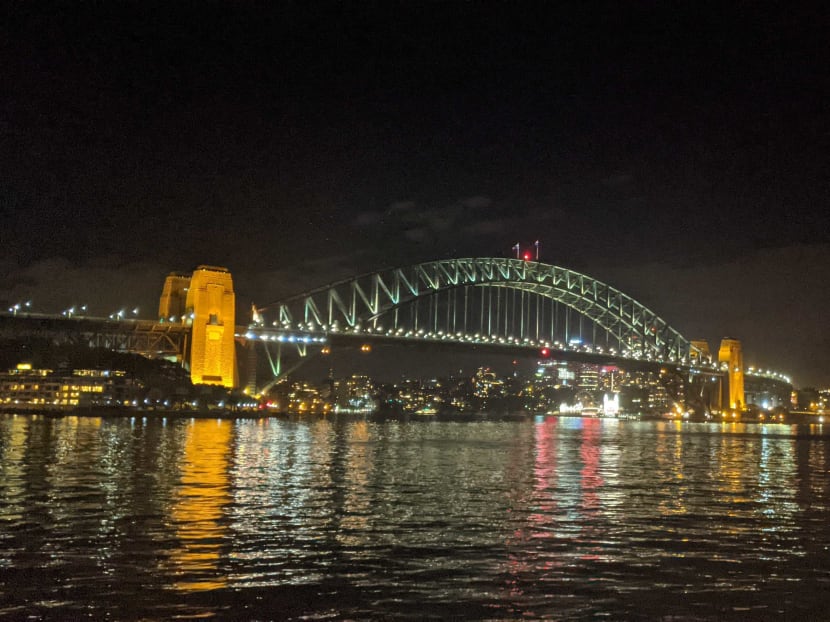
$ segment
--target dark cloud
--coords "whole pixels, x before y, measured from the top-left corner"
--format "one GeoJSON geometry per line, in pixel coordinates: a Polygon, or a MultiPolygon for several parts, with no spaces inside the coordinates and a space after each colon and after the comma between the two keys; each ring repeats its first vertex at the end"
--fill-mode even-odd
{"type": "Polygon", "coordinates": [[[407,214],[411,213],[416,212],[418,207],[416,201],[399,201],[390,205],[387,212],[392,215],[403,214],[407,214]]]}
{"type": "Polygon", "coordinates": [[[493,203],[491,198],[486,196],[474,196],[462,199],[458,202],[465,207],[474,210],[481,210],[490,207],[493,203]]]}
{"type": "MultiPolygon", "coordinates": [[[[413,201],[399,201],[392,204],[385,211],[359,212],[350,224],[358,231],[369,232],[384,239],[401,240],[419,244],[428,241],[444,244],[462,230],[471,234],[470,223],[479,223],[493,203],[489,197],[478,195],[439,205],[428,205],[413,201]]],[[[482,227],[480,232],[484,234],[486,227],[482,227]]]]}
{"type": "Polygon", "coordinates": [[[461,230],[464,235],[475,236],[488,236],[492,237],[501,235],[507,228],[511,226],[511,221],[504,219],[498,219],[486,220],[480,219],[468,224],[463,225],[461,230]]]}
{"type": "Polygon", "coordinates": [[[353,225],[358,228],[364,228],[373,226],[382,222],[383,216],[382,212],[360,212],[354,217],[353,225]]]}
{"type": "Polygon", "coordinates": [[[626,185],[633,181],[633,175],[626,173],[616,173],[606,177],[601,180],[601,183],[606,186],[614,187],[618,187],[626,185]]]}
{"type": "Polygon", "coordinates": [[[407,240],[414,242],[423,242],[430,238],[430,232],[428,228],[424,227],[415,227],[404,230],[404,235],[407,240]]]}

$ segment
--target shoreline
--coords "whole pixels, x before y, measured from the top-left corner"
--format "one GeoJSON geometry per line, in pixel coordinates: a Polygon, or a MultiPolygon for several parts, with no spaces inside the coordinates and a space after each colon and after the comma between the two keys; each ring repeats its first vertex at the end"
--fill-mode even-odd
{"type": "Polygon", "coordinates": [[[705,423],[725,425],[743,424],[824,425],[826,415],[795,411],[770,419],[748,416],[734,419],[714,417],[710,420],[651,417],[589,417],[573,414],[549,414],[526,412],[492,414],[472,413],[442,414],[428,417],[409,414],[393,414],[381,412],[352,414],[342,413],[296,413],[261,410],[234,411],[226,409],[147,409],[123,407],[78,407],[71,409],[29,408],[10,408],[0,406],[0,415],[27,416],[40,416],[56,419],[70,417],[113,419],[143,418],[156,419],[225,419],[229,420],[252,419],[289,419],[346,416],[377,419],[400,419],[428,421],[472,421],[519,420],[536,417],[557,418],[586,418],[604,420],[637,421],[658,421],[688,423],[705,423]]]}
{"type": "Polygon", "coordinates": [[[4,408],[0,409],[0,415],[41,416],[52,418],[77,417],[119,419],[125,419],[135,417],[160,419],[164,418],[185,419],[195,418],[216,419],[253,419],[290,416],[286,414],[267,411],[234,411],[218,409],[214,410],[156,409],[123,408],[114,407],[83,407],[70,409],[46,409],[20,408],[14,409],[4,408]]]}

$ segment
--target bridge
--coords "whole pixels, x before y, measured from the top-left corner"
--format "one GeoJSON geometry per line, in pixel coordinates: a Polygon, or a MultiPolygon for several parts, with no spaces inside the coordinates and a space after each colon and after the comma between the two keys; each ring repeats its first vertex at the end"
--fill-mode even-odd
{"type": "MultiPolygon", "coordinates": [[[[157,322],[28,316],[29,328],[80,339],[89,345],[177,359],[190,370],[192,382],[238,387],[237,352],[246,352],[249,359],[259,350],[267,356],[275,379],[286,372],[282,360],[288,348],[301,358],[337,346],[367,347],[372,341],[523,352],[540,357],[568,358],[600,363],[663,366],[700,378],[722,377],[727,407],[740,408],[744,405],[744,371],[739,340],[724,340],[716,358],[709,354],[708,343],[687,339],[654,311],[607,283],[567,268],[523,259],[485,257],[440,260],[362,274],[253,309],[250,324],[235,324],[235,299],[230,271],[222,267],[200,266],[190,274],[173,273],[165,279],[157,322]]],[[[245,384],[253,388],[250,376],[245,384]]]]}
{"type": "Polygon", "coordinates": [[[437,261],[372,273],[329,285],[259,309],[251,333],[262,336],[269,324],[273,332],[296,332],[319,335],[341,332],[422,340],[437,340],[476,344],[491,343],[553,348],[585,342],[590,334],[591,343],[623,358],[645,358],[674,363],[688,362],[699,354],[699,350],[655,313],[622,292],[589,276],[561,267],[517,259],[493,258],[474,258],[437,261]]]}

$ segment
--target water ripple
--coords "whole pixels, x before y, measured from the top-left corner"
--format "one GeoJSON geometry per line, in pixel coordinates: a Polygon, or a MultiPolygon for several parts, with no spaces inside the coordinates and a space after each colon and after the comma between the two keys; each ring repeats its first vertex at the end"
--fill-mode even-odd
{"type": "Polygon", "coordinates": [[[821,430],[782,426],[653,423],[551,418],[521,421],[437,422],[368,421],[355,419],[142,421],[1,416],[0,435],[0,617],[141,619],[215,617],[226,619],[524,619],[741,620],[782,616],[821,619],[830,578],[830,440],[821,430]]]}

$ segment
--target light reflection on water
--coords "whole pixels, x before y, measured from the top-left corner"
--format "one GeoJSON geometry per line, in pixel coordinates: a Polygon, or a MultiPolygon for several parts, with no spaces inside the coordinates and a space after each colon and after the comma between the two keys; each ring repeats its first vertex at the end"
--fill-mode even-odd
{"type": "Polygon", "coordinates": [[[221,567],[220,553],[228,537],[228,526],[224,518],[225,510],[231,500],[229,485],[229,456],[231,448],[232,422],[220,420],[194,420],[186,430],[180,473],[179,484],[170,504],[170,525],[175,531],[175,538],[179,544],[168,553],[176,581],[174,585],[179,590],[207,590],[227,586],[227,575],[221,567]]]}
{"type": "Polygon", "coordinates": [[[233,619],[442,617],[579,619],[603,616],[612,618],[757,619],[783,616],[821,618],[830,579],[830,437],[821,427],[737,424],[699,424],[540,417],[517,421],[377,421],[351,418],[239,421],[51,418],[3,415],[0,419],[0,598],[0,617],[111,617],[122,619],[212,615],[233,619]]]}

